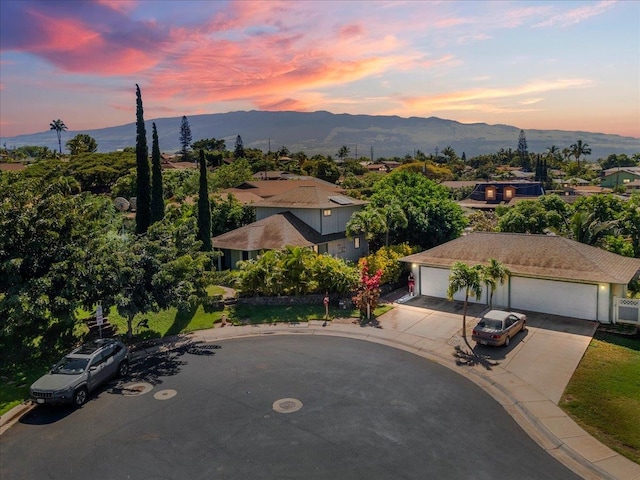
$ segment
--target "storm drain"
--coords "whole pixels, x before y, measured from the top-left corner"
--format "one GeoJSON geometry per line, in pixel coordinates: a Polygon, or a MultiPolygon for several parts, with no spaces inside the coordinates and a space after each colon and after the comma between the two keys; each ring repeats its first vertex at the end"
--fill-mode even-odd
{"type": "Polygon", "coordinates": [[[284,398],[278,400],[274,402],[272,406],[273,410],[279,413],[293,413],[301,409],[303,405],[301,401],[297,399],[293,398],[284,398]]]}
{"type": "Polygon", "coordinates": [[[174,397],[177,393],[177,391],[172,389],[164,389],[166,390],[161,390],[157,392],[154,394],[154,398],[158,400],[167,400],[174,397]]]}

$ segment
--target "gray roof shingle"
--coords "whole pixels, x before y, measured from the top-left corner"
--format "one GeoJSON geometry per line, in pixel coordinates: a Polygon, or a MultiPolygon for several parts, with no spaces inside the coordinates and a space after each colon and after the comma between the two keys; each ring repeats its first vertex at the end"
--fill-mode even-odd
{"type": "Polygon", "coordinates": [[[559,236],[504,233],[475,232],[427,250],[402,258],[401,261],[448,268],[457,260],[469,264],[488,264],[489,259],[493,258],[501,262],[516,275],[571,281],[628,284],[640,270],[640,259],[622,256],[559,236]]]}

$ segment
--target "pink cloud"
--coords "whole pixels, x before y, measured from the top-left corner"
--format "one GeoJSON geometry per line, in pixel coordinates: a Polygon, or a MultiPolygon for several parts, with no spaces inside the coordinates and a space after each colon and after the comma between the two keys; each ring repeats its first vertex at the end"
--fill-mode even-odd
{"type": "Polygon", "coordinates": [[[58,18],[47,16],[35,10],[28,11],[33,30],[38,33],[31,36],[29,42],[22,45],[20,49],[44,58],[57,67],[69,72],[85,73],[110,76],[135,73],[149,68],[157,63],[156,59],[152,56],[139,49],[131,47],[123,43],[119,44],[107,39],[103,33],[91,28],[86,24],[74,18],[58,18]]]}

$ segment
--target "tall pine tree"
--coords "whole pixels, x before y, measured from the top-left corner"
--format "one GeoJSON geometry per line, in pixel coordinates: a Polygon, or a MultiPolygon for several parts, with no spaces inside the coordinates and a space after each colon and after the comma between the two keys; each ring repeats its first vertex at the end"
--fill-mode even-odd
{"type": "Polygon", "coordinates": [[[148,156],[148,147],[146,137],[146,131],[143,114],[143,108],[140,89],[136,83],[136,101],[137,105],[136,114],[136,156],[137,178],[136,234],[142,234],[146,233],[151,223],[151,207],[150,170],[148,156]]]}
{"type": "Polygon", "coordinates": [[[189,159],[192,136],[189,122],[186,116],[183,116],[182,118],[180,130],[180,135],[179,139],[182,149],[181,148],[182,153],[183,161],[187,161],[189,159]]]}
{"type": "Polygon", "coordinates": [[[199,186],[198,209],[198,216],[197,220],[198,228],[198,239],[202,241],[202,245],[201,249],[204,251],[212,251],[212,247],[211,232],[212,234],[211,208],[208,193],[207,172],[204,152],[201,148],[199,155],[200,177],[199,186]]]}
{"type": "Polygon", "coordinates": [[[155,122],[152,125],[152,174],[151,178],[152,182],[151,209],[151,221],[154,223],[163,219],[165,214],[165,209],[163,189],[162,174],[160,159],[160,151],[157,130],[155,122]]]}
{"type": "Polygon", "coordinates": [[[518,153],[520,158],[522,170],[527,172],[531,170],[531,163],[528,151],[526,136],[524,130],[521,130],[519,135],[518,146],[518,153]]]}

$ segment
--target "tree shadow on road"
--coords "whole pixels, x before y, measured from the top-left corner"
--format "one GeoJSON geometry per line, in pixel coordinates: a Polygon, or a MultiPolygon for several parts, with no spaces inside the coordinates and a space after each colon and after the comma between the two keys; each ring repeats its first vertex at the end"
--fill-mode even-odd
{"type": "Polygon", "coordinates": [[[491,370],[500,363],[494,360],[491,356],[487,355],[479,354],[475,351],[468,351],[457,345],[453,354],[456,359],[456,365],[461,366],[474,366],[479,365],[483,367],[487,370],[491,370]]]}

